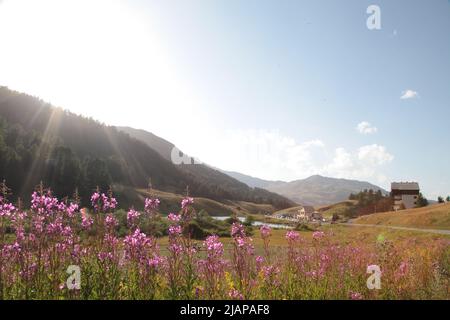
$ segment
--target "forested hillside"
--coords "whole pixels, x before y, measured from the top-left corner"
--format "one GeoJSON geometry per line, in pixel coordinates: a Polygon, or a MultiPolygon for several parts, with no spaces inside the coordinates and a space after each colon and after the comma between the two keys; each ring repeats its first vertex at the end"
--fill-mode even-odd
{"type": "Polygon", "coordinates": [[[272,204],[278,207],[286,207],[292,205],[290,201],[278,195],[264,191],[252,189],[235,180],[236,184],[223,184],[219,181],[209,180],[209,175],[200,175],[182,170],[165,159],[157,152],[144,143],[114,128],[50,105],[36,98],[0,87],[0,179],[5,179],[16,196],[26,197],[40,181],[56,192],[59,197],[71,196],[77,188],[84,202],[88,199],[88,195],[98,186],[105,189],[114,184],[130,186],[137,188],[145,188],[150,178],[154,187],[163,191],[182,193],[188,185],[191,195],[207,197],[217,200],[239,200],[272,204]]]}

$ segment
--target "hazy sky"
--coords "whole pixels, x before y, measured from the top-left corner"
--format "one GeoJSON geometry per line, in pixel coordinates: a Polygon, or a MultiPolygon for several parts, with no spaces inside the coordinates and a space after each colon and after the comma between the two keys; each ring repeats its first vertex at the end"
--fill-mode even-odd
{"type": "Polygon", "coordinates": [[[293,180],[315,174],[366,180],[387,188],[392,180],[418,180],[425,194],[433,198],[450,194],[450,150],[448,143],[450,132],[450,2],[446,0],[416,1],[312,0],[308,1],[292,0],[178,0],[139,1],[89,0],[0,0],[0,85],[35,95],[54,104],[114,125],[126,125],[148,130],[169,140],[185,151],[214,166],[268,179],[293,180]],[[368,5],[377,4],[381,10],[381,30],[369,30],[366,25],[368,5]]]}

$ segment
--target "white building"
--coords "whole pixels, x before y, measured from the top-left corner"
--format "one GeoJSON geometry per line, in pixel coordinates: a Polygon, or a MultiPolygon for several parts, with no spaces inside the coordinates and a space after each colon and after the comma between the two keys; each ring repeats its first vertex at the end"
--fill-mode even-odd
{"type": "Polygon", "coordinates": [[[394,203],[393,208],[395,211],[405,209],[410,209],[416,207],[420,192],[419,184],[416,182],[393,182],[391,185],[391,195],[393,198],[394,203]]]}
{"type": "Polygon", "coordinates": [[[313,216],[313,215],[315,211],[314,207],[310,206],[302,206],[298,211],[296,217],[297,220],[302,221],[308,221],[312,220],[313,216]]]}

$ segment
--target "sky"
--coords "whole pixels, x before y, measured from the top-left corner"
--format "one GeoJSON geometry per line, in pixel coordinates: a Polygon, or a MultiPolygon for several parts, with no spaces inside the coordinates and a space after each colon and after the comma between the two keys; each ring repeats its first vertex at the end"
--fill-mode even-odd
{"type": "Polygon", "coordinates": [[[450,194],[450,150],[447,146],[450,128],[450,0],[347,1],[329,0],[170,0],[130,1],[108,0],[0,0],[0,85],[37,96],[53,104],[111,125],[125,125],[150,131],[174,143],[182,150],[215,167],[236,171],[264,179],[292,181],[316,174],[369,181],[388,189],[391,181],[418,181],[425,195],[432,199],[450,194]],[[372,4],[379,8],[379,16],[369,9],[372,4]]]}

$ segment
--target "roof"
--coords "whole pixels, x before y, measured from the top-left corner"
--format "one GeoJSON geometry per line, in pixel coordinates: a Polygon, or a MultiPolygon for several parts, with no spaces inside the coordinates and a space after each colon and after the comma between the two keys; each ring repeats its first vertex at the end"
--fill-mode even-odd
{"type": "Polygon", "coordinates": [[[391,185],[391,189],[394,190],[420,190],[419,184],[416,182],[393,182],[391,185]]]}

